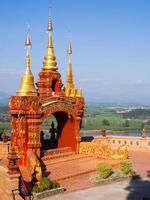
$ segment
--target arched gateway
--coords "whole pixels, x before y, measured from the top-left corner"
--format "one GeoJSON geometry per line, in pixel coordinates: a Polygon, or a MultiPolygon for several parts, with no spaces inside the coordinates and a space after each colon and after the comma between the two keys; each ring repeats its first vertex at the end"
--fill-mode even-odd
{"type": "Polygon", "coordinates": [[[26,61],[26,67],[21,79],[19,88],[16,96],[11,96],[9,102],[11,121],[12,130],[11,131],[11,143],[13,148],[17,151],[20,158],[19,163],[21,165],[26,165],[27,152],[30,148],[38,156],[40,156],[40,149],[41,145],[40,140],[41,127],[43,120],[52,115],[56,118],[58,125],[58,147],[71,147],[74,151],[78,152],[78,144],[80,141],[80,137],[79,132],[82,119],[84,111],[84,99],[82,96],[82,90],[78,91],[73,81],[72,68],[70,59],[72,52],[71,44],[69,42],[68,51],[68,59],[67,78],[66,82],[65,87],[62,88],[63,85],[61,80],[61,76],[58,70],[56,60],[52,43],[52,23],[49,17],[48,24],[48,42],[47,46],[46,53],[41,71],[39,72],[39,76],[38,80],[36,84],[38,88],[35,88],[34,83],[34,79],[30,67],[30,52],[29,52],[31,43],[30,38],[28,33],[25,44],[27,48],[26,61]]]}

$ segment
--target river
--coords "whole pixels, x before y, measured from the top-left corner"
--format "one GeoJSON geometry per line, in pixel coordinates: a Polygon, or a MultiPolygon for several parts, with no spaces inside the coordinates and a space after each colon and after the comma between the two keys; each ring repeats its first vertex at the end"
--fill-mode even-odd
{"type": "MultiPolygon", "coordinates": [[[[110,132],[108,133],[107,134],[107,135],[118,136],[128,136],[139,137],[142,135],[138,132],[132,132],[128,133],[124,132],[111,132],[113,133],[110,132]]],[[[89,132],[91,131],[87,132],[86,133],[81,131],[80,134],[81,137],[86,137],[97,136],[101,135],[100,132],[89,132]]],[[[150,133],[146,133],[146,137],[150,137],[150,133]]]]}

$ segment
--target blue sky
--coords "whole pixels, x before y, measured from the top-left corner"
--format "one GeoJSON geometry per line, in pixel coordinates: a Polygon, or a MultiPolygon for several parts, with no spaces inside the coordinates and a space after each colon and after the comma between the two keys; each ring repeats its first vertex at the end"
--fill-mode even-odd
{"type": "Polygon", "coordinates": [[[30,31],[32,41],[31,60],[31,66],[36,82],[38,73],[41,69],[47,42],[47,36],[46,32],[48,13],[48,8],[52,6],[52,15],[54,31],[53,34],[53,42],[59,70],[62,75],[63,82],[65,82],[65,78],[67,62],[66,49],[68,38],[71,37],[73,49],[72,63],[73,65],[74,80],[78,87],[83,87],[83,93],[87,100],[96,100],[114,102],[124,101],[127,102],[150,102],[150,1],[148,0],[66,0],[0,0],[0,54],[0,91],[4,91],[15,96],[15,92],[18,88],[21,74],[24,70],[25,62],[25,52],[24,41],[27,28],[26,23],[29,22],[31,26],[30,31]]]}

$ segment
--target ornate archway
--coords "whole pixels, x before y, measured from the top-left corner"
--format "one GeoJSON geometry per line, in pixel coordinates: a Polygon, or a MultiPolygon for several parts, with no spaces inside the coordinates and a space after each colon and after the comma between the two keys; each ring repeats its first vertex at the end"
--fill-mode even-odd
{"type": "Polygon", "coordinates": [[[11,139],[12,145],[16,150],[23,161],[24,164],[26,157],[26,153],[28,149],[32,149],[40,157],[40,146],[41,148],[40,137],[41,125],[44,119],[52,115],[54,115],[57,120],[58,124],[58,133],[59,137],[58,142],[58,147],[71,147],[74,151],[78,152],[78,144],[80,141],[80,137],[79,132],[83,114],[84,110],[84,98],[78,98],[58,97],[47,97],[49,98],[12,96],[9,103],[12,129],[11,134],[11,139]]]}
{"type": "Polygon", "coordinates": [[[42,120],[52,115],[54,115],[57,121],[58,125],[57,130],[58,128],[58,147],[73,147],[71,148],[75,151],[77,151],[77,144],[80,136],[79,135],[79,128],[81,121],[81,119],[75,115],[77,114],[76,111],[74,101],[70,101],[68,98],[64,97],[52,97],[44,100],[41,105],[42,109],[42,120]]]}

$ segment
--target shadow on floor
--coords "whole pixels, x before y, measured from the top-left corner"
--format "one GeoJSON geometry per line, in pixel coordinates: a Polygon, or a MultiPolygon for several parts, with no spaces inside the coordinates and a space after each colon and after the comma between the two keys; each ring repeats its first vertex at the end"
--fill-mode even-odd
{"type": "MultiPolygon", "coordinates": [[[[127,197],[127,200],[150,200],[150,180],[148,179],[141,179],[140,177],[137,179],[133,179],[135,178],[131,179],[131,180],[129,184],[125,189],[125,190],[129,191],[129,193],[127,197]]],[[[150,171],[147,172],[147,177],[150,177],[150,171]]]]}

